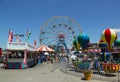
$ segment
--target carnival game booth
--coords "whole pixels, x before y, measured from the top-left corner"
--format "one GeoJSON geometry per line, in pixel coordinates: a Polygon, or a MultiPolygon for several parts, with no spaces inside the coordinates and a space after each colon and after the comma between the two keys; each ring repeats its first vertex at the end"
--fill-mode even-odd
{"type": "Polygon", "coordinates": [[[35,65],[36,63],[36,56],[35,52],[34,54],[35,50],[34,46],[31,45],[25,42],[8,42],[7,45],[7,51],[6,60],[5,64],[6,64],[5,68],[11,68],[20,69],[30,67],[35,65]]]}

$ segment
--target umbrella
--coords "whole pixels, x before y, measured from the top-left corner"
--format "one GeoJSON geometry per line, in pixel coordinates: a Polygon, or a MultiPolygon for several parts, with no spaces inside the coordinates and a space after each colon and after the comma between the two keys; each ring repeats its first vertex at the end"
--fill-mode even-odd
{"type": "Polygon", "coordinates": [[[74,60],[78,57],[76,55],[72,55],[70,58],[74,60]]]}
{"type": "Polygon", "coordinates": [[[72,51],[71,54],[78,54],[82,52],[76,51],[72,51]]]}
{"type": "Polygon", "coordinates": [[[49,55],[49,53],[47,52],[43,53],[46,55],[49,55]]]}
{"type": "Polygon", "coordinates": [[[42,53],[42,51],[51,52],[56,52],[54,50],[44,45],[39,47],[35,50],[37,51],[41,51],[42,53]]]}

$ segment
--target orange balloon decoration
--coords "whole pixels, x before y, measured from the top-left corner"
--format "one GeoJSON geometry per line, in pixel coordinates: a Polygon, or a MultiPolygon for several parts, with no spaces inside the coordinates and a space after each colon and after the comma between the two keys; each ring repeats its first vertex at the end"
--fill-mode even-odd
{"type": "Polygon", "coordinates": [[[117,35],[116,31],[110,28],[105,29],[102,33],[101,40],[106,43],[107,43],[108,50],[110,50],[112,47],[112,43],[117,39],[117,35]]]}

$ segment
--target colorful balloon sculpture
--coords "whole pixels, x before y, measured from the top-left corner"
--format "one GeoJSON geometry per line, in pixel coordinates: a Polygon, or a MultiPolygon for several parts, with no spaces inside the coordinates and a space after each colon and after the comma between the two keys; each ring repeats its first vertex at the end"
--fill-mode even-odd
{"type": "Polygon", "coordinates": [[[98,43],[99,47],[105,47],[103,48],[107,47],[107,43],[102,40],[101,39],[98,43]]]}
{"type": "Polygon", "coordinates": [[[77,51],[78,49],[79,51],[80,45],[81,44],[79,44],[77,39],[75,38],[73,42],[73,44],[77,51]]]}
{"type": "Polygon", "coordinates": [[[88,43],[89,43],[90,39],[88,35],[84,33],[82,33],[78,35],[77,40],[78,38],[78,43],[81,44],[83,50],[86,48],[88,43]]]}
{"type": "Polygon", "coordinates": [[[117,39],[116,41],[115,39],[114,46],[120,46],[120,39],[117,39]]]}
{"type": "Polygon", "coordinates": [[[114,29],[108,28],[106,29],[102,32],[101,40],[106,43],[107,43],[107,47],[109,51],[112,47],[112,43],[117,39],[117,35],[116,31],[112,30],[114,29]]]}

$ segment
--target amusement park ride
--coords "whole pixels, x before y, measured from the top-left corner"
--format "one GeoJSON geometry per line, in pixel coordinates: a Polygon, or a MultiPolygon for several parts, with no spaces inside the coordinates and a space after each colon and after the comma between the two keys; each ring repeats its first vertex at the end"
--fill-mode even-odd
{"type": "Polygon", "coordinates": [[[56,16],[52,17],[45,23],[41,26],[40,31],[40,37],[39,35],[40,44],[43,45],[49,46],[50,45],[55,45],[54,48],[56,51],[56,52],[60,53],[61,52],[65,52],[67,54],[69,53],[69,49],[73,48],[72,47],[72,42],[76,36],[80,33],[82,33],[82,31],[79,25],[74,19],[70,18],[67,16],[56,16]]]}

